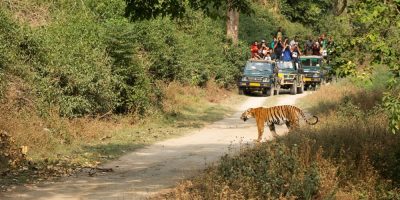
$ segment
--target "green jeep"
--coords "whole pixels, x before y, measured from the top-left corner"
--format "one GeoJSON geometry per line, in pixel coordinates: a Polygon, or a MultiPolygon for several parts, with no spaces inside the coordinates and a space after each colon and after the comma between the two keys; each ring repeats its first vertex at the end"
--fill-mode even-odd
{"type": "Polygon", "coordinates": [[[305,87],[307,88],[311,86],[311,87],[315,88],[320,85],[325,83],[327,81],[328,71],[329,70],[326,65],[325,67],[325,62],[322,56],[302,56],[301,58],[300,56],[300,61],[303,68],[303,73],[305,77],[305,87]]]}
{"type": "MultiPolygon", "coordinates": [[[[288,89],[290,89],[290,94],[294,95],[298,93],[303,93],[304,89],[304,76],[302,73],[302,68],[301,64],[290,61],[278,61],[277,64],[279,71],[278,75],[279,81],[279,88],[288,89]]],[[[277,93],[278,95],[279,93],[279,89],[277,93]]]]}
{"type": "Polygon", "coordinates": [[[270,96],[274,95],[274,91],[276,90],[277,75],[277,71],[275,62],[271,61],[257,60],[248,60],[244,68],[243,75],[238,83],[239,93],[240,95],[244,94],[248,94],[255,91],[261,91],[263,95],[270,96]]]}

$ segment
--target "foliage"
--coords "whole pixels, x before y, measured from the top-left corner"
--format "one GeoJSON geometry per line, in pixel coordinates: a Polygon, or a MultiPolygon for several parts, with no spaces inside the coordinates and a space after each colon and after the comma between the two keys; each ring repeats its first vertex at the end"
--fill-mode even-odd
{"type": "MultiPolygon", "coordinates": [[[[330,54],[330,63],[339,77],[345,77],[349,76],[354,78],[367,80],[375,69],[385,68],[387,66],[392,75],[387,84],[386,102],[385,106],[392,115],[397,115],[396,112],[391,112],[389,107],[392,105],[396,107],[394,101],[388,100],[398,98],[396,94],[397,90],[392,88],[397,87],[399,79],[399,65],[400,45],[397,37],[400,33],[400,28],[399,1],[392,1],[361,0],[357,1],[344,1],[340,3],[347,7],[340,16],[336,16],[336,9],[340,1],[322,1],[322,3],[317,5],[321,9],[327,9],[320,18],[320,23],[308,24],[317,32],[324,32],[335,37],[335,44],[333,50],[330,54]]],[[[284,4],[289,10],[297,8],[300,9],[306,5],[309,6],[318,2],[310,1],[301,1],[288,4],[284,4]]],[[[390,126],[394,133],[399,130],[392,122],[390,126]]],[[[293,18],[293,10],[286,15],[293,18]]],[[[300,20],[308,19],[305,14],[300,20]]],[[[393,116],[392,119],[396,119],[400,116],[393,116]]]]}
{"type": "MultiPolygon", "coordinates": [[[[393,121],[400,118],[397,105],[399,98],[396,94],[396,87],[400,71],[399,68],[400,44],[397,37],[400,33],[400,25],[399,2],[395,1],[390,1],[386,2],[367,0],[353,2],[349,7],[349,17],[352,27],[351,35],[342,40],[341,44],[341,51],[339,51],[337,57],[343,60],[349,60],[359,65],[359,72],[371,71],[367,68],[379,68],[382,64],[388,66],[393,75],[388,84],[389,90],[385,97],[385,106],[391,115],[390,129],[394,132],[400,131],[399,126],[393,121]],[[350,51],[354,51],[354,49],[360,53],[351,53],[353,57],[346,56],[350,51]]],[[[344,71],[346,67],[339,67],[338,71],[344,71]]],[[[339,63],[339,66],[344,66],[339,63]]]]}
{"type": "Polygon", "coordinates": [[[315,0],[298,1],[294,0],[281,0],[281,10],[282,14],[286,16],[290,20],[294,21],[299,22],[306,25],[311,26],[317,29],[320,25],[321,19],[326,17],[326,15],[330,13],[332,9],[332,1],[330,0],[315,1],[315,0]]]}
{"type": "Polygon", "coordinates": [[[112,90],[117,95],[115,108],[116,112],[120,113],[135,112],[135,114],[144,115],[150,110],[152,101],[151,98],[155,89],[151,87],[151,77],[147,76],[145,65],[140,64],[140,60],[137,55],[138,53],[138,48],[136,43],[134,43],[136,39],[135,27],[129,25],[129,23],[125,21],[115,20],[110,20],[105,26],[107,31],[105,40],[107,47],[106,49],[111,58],[112,64],[112,68],[113,86],[112,90]]]}
{"type": "Polygon", "coordinates": [[[163,1],[155,0],[150,1],[146,0],[125,0],[127,5],[125,11],[125,15],[132,20],[138,20],[156,18],[159,16],[169,16],[173,18],[180,18],[184,16],[189,7],[195,10],[202,10],[206,14],[210,16],[216,14],[221,16],[221,11],[214,11],[224,7],[229,10],[236,9],[242,13],[252,13],[250,8],[251,2],[248,0],[225,0],[227,1],[213,0],[209,1],[193,0],[186,1],[172,0],[163,1]]]}
{"type": "MultiPolygon", "coordinates": [[[[386,109],[389,114],[389,126],[390,128],[392,133],[395,133],[400,130],[400,96],[398,95],[397,96],[393,95],[390,93],[386,93],[383,99],[384,103],[383,105],[386,109]]],[[[397,90],[397,94],[400,94],[399,93],[397,90]]]]}
{"type": "Polygon", "coordinates": [[[12,58],[12,54],[13,46],[10,42],[14,36],[13,32],[15,32],[15,28],[4,11],[0,9],[0,40],[3,41],[0,45],[0,100],[3,95],[5,81],[4,79],[4,75],[6,68],[7,67],[11,64],[12,58]]]}
{"type": "Polygon", "coordinates": [[[266,7],[261,6],[253,3],[254,16],[240,15],[239,32],[239,38],[244,41],[250,44],[256,40],[259,41],[263,39],[269,42],[273,39],[272,35],[276,35],[276,32],[279,26],[283,29],[284,35],[286,37],[292,38],[296,36],[302,37],[311,34],[311,30],[298,23],[293,23],[289,20],[275,15],[266,7]]]}

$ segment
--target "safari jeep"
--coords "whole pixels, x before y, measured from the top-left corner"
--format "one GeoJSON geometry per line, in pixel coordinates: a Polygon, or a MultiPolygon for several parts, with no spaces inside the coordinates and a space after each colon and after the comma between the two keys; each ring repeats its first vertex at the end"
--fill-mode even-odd
{"type": "MultiPolygon", "coordinates": [[[[294,95],[298,93],[300,93],[299,94],[304,92],[304,76],[302,73],[302,69],[301,64],[292,62],[293,61],[278,61],[277,64],[279,71],[278,75],[279,81],[278,80],[280,89],[290,89],[290,94],[294,95]]],[[[279,89],[277,93],[278,95],[279,93],[279,89]]]]}
{"type": "Polygon", "coordinates": [[[305,87],[307,88],[311,86],[315,89],[318,86],[325,83],[326,82],[325,75],[328,75],[328,69],[325,69],[324,65],[324,61],[322,56],[302,56],[301,58],[300,56],[300,61],[303,68],[303,73],[305,77],[305,87]]]}
{"type": "Polygon", "coordinates": [[[257,60],[249,60],[246,64],[243,71],[243,75],[238,83],[239,93],[240,95],[244,94],[248,94],[252,92],[258,91],[262,92],[263,95],[270,96],[274,95],[274,91],[276,90],[277,82],[277,71],[275,62],[271,61],[257,60]]]}

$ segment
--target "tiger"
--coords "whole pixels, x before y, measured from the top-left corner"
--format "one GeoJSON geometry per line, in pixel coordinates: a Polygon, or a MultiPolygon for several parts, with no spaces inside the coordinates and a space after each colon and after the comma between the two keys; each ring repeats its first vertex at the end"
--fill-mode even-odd
{"type": "Polygon", "coordinates": [[[303,112],[300,108],[290,105],[280,105],[282,106],[266,107],[250,108],[243,112],[240,118],[241,120],[246,121],[250,118],[255,118],[257,124],[258,132],[258,137],[257,142],[260,142],[262,140],[262,136],[264,131],[264,126],[266,122],[270,130],[274,137],[277,137],[277,134],[275,130],[275,124],[278,125],[286,124],[287,128],[291,130],[299,128],[299,114],[309,125],[315,125],[318,121],[318,116],[312,116],[317,120],[314,122],[310,122],[305,116],[303,112]]]}

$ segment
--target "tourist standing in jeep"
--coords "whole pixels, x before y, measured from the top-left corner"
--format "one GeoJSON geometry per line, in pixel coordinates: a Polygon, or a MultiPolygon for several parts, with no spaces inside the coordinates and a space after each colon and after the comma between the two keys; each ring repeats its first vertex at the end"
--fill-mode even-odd
{"type": "Polygon", "coordinates": [[[282,42],[282,38],[278,38],[278,41],[276,43],[274,47],[275,59],[280,60],[281,60],[282,55],[282,51],[284,47],[282,42]]]}
{"type": "Polygon", "coordinates": [[[272,38],[273,38],[270,43],[270,49],[272,49],[272,52],[270,53],[273,53],[273,50],[275,46],[275,44],[277,41],[277,39],[275,35],[273,34],[272,33],[272,38]]]}
{"type": "Polygon", "coordinates": [[[305,49],[305,55],[312,55],[312,51],[313,45],[312,37],[310,36],[308,36],[308,40],[306,41],[304,51],[305,49]]]}
{"type": "Polygon", "coordinates": [[[279,27],[276,34],[277,40],[280,40],[278,39],[282,40],[283,38],[283,32],[281,27],[279,27]]]}
{"type": "Polygon", "coordinates": [[[313,43],[312,51],[312,55],[319,55],[317,56],[321,55],[321,51],[320,53],[321,49],[320,44],[317,40],[317,42],[313,43]]]}
{"type": "Polygon", "coordinates": [[[251,55],[251,59],[260,59],[259,55],[258,54],[258,42],[256,41],[254,41],[250,47],[251,55]]]}
{"type": "Polygon", "coordinates": [[[294,63],[299,63],[299,59],[301,55],[301,53],[300,49],[299,49],[297,44],[294,44],[294,45],[291,52],[292,52],[292,59],[294,63]]]}
{"type": "Polygon", "coordinates": [[[298,45],[298,36],[295,36],[294,39],[291,40],[289,44],[291,47],[293,49],[295,45],[298,45]]]}
{"type": "Polygon", "coordinates": [[[292,53],[291,49],[289,45],[286,45],[286,46],[282,54],[282,60],[285,61],[292,61],[292,53]]]}

